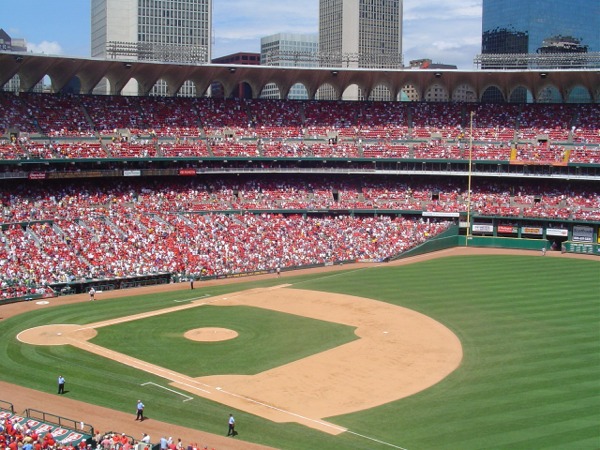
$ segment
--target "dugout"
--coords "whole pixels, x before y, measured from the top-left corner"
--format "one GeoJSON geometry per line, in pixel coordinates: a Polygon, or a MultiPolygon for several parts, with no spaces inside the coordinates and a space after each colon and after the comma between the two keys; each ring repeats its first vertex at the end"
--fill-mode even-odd
{"type": "Polygon", "coordinates": [[[104,278],[80,280],[60,283],[54,283],[49,285],[60,295],[78,294],[88,292],[92,286],[97,291],[108,291],[154,285],[167,284],[172,282],[173,275],[169,273],[154,274],[114,278],[104,278]]]}

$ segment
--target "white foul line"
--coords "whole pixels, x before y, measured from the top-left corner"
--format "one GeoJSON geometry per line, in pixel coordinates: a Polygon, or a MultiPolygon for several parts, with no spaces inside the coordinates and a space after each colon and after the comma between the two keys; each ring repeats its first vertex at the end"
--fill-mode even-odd
{"type": "Polygon", "coordinates": [[[337,426],[333,424],[310,418],[301,415],[290,411],[275,407],[271,405],[234,393],[226,391],[219,387],[216,387],[216,390],[231,396],[242,399],[249,402],[254,403],[261,406],[275,410],[291,416],[297,417],[303,420],[316,423],[326,427],[329,427],[341,432],[347,431],[347,429],[342,427],[337,426]]]}
{"type": "Polygon", "coordinates": [[[178,303],[181,302],[186,302],[198,300],[209,297],[212,295],[207,293],[207,294],[202,295],[202,296],[189,299],[177,300],[175,300],[173,301],[178,303]]]}
{"type": "Polygon", "coordinates": [[[281,412],[285,414],[299,418],[305,421],[313,422],[322,426],[331,428],[341,432],[346,432],[354,435],[374,442],[401,450],[408,450],[404,448],[381,440],[357,433],[340,426],[335,425],[330,423],[307,417],[290,411],[275,407],[271,405],[234,393],[226,391],[220,387],[216,387],[215,389],[225,394],[242,399],[248,402],[254,403],[261,406],[281,412]]]}
{"type": "Polygon", "coordinates": [[[395,448],[401,450],[406,450],[408,449],[393,444],[363,435],[349,430],[347,430],[347,432],[356,436],[376,442],[380,444],[395,448]]]}
{"type": "Polygon", "coordinates": [[[189,400],[193,400],[193,397],[188,396],[182,393],[166,387],[153,382],[149,382],[141,384],[141,386],[152,385],[166,390],[182,396],[186,398],[187,399],[182,401],[184,402],[189,401],[189,400]]]}

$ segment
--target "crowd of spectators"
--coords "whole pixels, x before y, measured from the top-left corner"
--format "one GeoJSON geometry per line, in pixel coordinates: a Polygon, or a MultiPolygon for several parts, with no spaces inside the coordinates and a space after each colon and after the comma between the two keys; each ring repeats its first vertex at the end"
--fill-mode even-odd
{"type": "MultiPolygon", "coordinates": [[[[39,433],[25,424],[15,423],[9,418],[4,419],[0,419],[0,448],[14,450],[54,450],[64,447],[58,444],[50,432],[39,433]]],[[[70,449],[76,450],[73,445],[69,445],[70,449]]],[[[84,448],[87,446],[84,441],[84,448]]]]}
{"type": "Polygon", "coordinates": [[[600,109],[595,105],[582,104],[584,105],[579,105],[577,119],[572,127],[573,138],[574,142],[584,144],[600,144],[600,132],[598,124],[600,123],[600,109]]]}
{"type": "Polygon", "coordinates": [[[380,261],[413,247],[446,228],[449,223],[387,216],[373,217],[332,216],[312,217],[263,213],[226,215],[222,214],[167,214],[157,217],[150,215],[110,218],[95,217],[88,221],[74,221],[58,220],[51,225],[37,225],[24,228],[20,225],[9,225],[3,233],[7,250],[2,261],[2,272],[11,279],[27,281],[28,285],[44,286],[51,283],[163,273],[193,274],[197,276],[220,276],[238,273],[273,270],[277,266],[287,268],[345,261],[365,260],[380,261]]]}
{"type": "MultiPolygon", "coordinates": [[[[349,175],[338,178],[270,175],[263,177],[203,177],[201,181],[120,181],[112,184],[77,182],[44,187],[34,183],[11,183],[1,188],[0,264],[2,271],[2,295],[9,296],[43,289],[50,283],[88,277],[109,277],[158,272],[187,272],[216,275],[289,266],[317,264],[333,260],[354,259],[386,259],[421,241],[410,238],[438,233],[437,223],[414,219],[422,212],[473,212],[480,215],[578,220],[600,220],[600,200],[588,189],[566,183],[544,184],[517,181],[519,191],[501,180],[474,183],[469,197],[464,180],[417,179],[355,178],[349,175]],[[349,214],[350,210],[375,210],[389,215],[349,214]],[[398,210],[412,213],[398,218],[398,210]],[[331,214],[330,210],[343,211],[342,215],[331,214]]],[[[563,165],[571,162],[600,163],[600,107],[596,105],[547,105],[398,102],[342,102],[61,95],[0,93],[0,159],[7,160],[122,158],[137,159],[161,157],[282,158],[366,158],[510,161],[515,164],[563,165]]],[[[273,167],[276,162],[260,160],[244,167],[273,167]]]]}
{"type": "MultiPolygon", "coordinates": [[[[465,211],[467,192],[464,180],[430,180],[413,178],[404,182],[393,179],[379,179],[375,177],[362,177],[358,179],[338,180],[323,178],[291,176],[285,178],[276,177],[260,180],[252,178],[226,177],[205,182],[175,183],[162,185],[152,185],[140,191],[137,209],[144,213],[207,211],[234,211],[255,209],[264,210],[294,210],[360,209],[425,210],[432,202],[451,199],[457,204],[455,211],[465,211]],[[408,203],[416,207],[404,208],[408,203]]],[[[529,198],[538,197],[545,208],[569,207],[569,214],[565,217],[561,215],[555,218],[572,218],[583,212],[592,212],[600,207],[598,197],[584,185],[563,186],[529,181],[516,183],[479,181],[472,186],[473,199],[480,193],[488,199],[487,205],[495,198],[498,204],[508,203],[516,208],[519,216],[530,217],[522,213],[522,196],[512,193],[524,191],[530,193],[529,198]]],[[[485,208],[481,208],[477,213],[490,214],[485,208]]],[[[48,210],[47,204],[44,208],[36,208],[35,211],[48,210]]]]}
{"type": "MultiPolygon", "coordinates": [[[[2,206],[2,224],[25,222],[67,220],[86,220],[90,217],[128,214],[132,212],[145,214],[182,213],[207,211],[236,212],[243,210],[350,210],[357,209],[426,210],[435,201],[453,201],[457,212],[465,210],[467,192],[465,179],[442,180],[413,177],[402,180],[368,176],[344,179],[291,175],[287,176],[275,176],[259,179],[249,176],[228,176],[207,178],[203,180],[189,179],[173,181],[123,181],[108,183],[76,183],[60,185],[56,190],[45,189],[42,184],[7,186],[0,188],[0,202],[2,206]]],[[[537,198],[540,205],[547,209],[566,208],[565,214],[556,214],[557,219],[575,219],[579,213],[588,212],[594,214],[600,209],[600,201],[589,185],[575,183],[569,184],[526,181],[509,182],[500,180],[496,182],[478,180],[472,184],[472,201],[480,194],[486,198],[489,205],[493,198],[499,205],[508,204],[518,209],[518,216],[533,217],[523,212],[522,207],[530,205],[519,192],[528,192],[527,198],[537,198]]],[[[483,207],[477,213],[490,214],[483,207]]]]}
{"type": "Polygon", "coordinates": [[[341,102],[190,98],[55,95],[24,93],[19,96],[1,92],[0,105],[4,115],[0,119],[0,159],[100,158],[107,157],[132,158],[162,156],[280,157],[399,158],[438,159],[511,160],[511,154],[517,161],[555,163],[573,162],[594,163],[600,153],[600,109],[599,105],[477,104],[409,102],[341,102]],[[9,129],[31,137],[26,146],[9,138],[9,129]],[[183,139],[193,139],[193,145],[178,147],[183,139]],[[46,140],[35,144],[33,136],[40,136],[46,140]],[[132,137],[126,142],[121,139],[124,132],[132,137]],[[523,148],[546,146],[529,152],[523,148]],[[81,145],[95,138],[95,145],[81,145]],[[505,149],[518,148],[516,155],[505,149]],[[112,137],[118,142],[101,142],[112,137]],[[464,149],[472,147],[470,155],[464,149]]]}
{"type": "MultiPolygon", "coordinates": [[[[96,279],[168,273],[194,277],[210,277],[354,261],[384,261],[418,245],[446,230],[454,221],[422,217],[421,212],[470,212],[483,216],[589,221],[600,221],[600,197],[585,184],[530,181],[476,180],[469,193],[464,179],[353,177],[272,176],[268,177],[226,177],[168,181],[156,180],[105,182],[75,181],[52,186],[18,182],[0,185],[0,299],[53,294],[52,284],[96,279]],[[378,211],[361,215],[360,210],[378,211]]],[[[0,160],[178,157],[369,158],[515,161],[535,164],[600,163],[600,107],[596,105],[478,105],[384,102],[343,102],[195,99],[139,97],[10,95],[0,93],[0,160]],[[21,137],[9,137],[9,130],[19,130],[21,137]]],[[[116,433],[95,434],[91,447],[59,446],[50,436],[4,422],[0,424],[0,450],[145,450],[145,443],[116,433]]],[[[181,440],[169,443],[169,450],[202,450],[198,443],[183,447],[181,440]]]]}
{"type": "MultiPolygon", "coordinates": [[[[164,450],[208,450],[209,446],[196,442],[184,443],[180,437],[176,440],[171,437],[162,437],[158,440],[152,441],[148,434],[144,433],[137,439],[124,433],[110,431],[106,432],[95,430],[91,437],[70,442],[63,442],[54,437],[52,433],[52,427],[41,426],[31,427],[26,423],[13,421],[8,413],[6,418],[0,419],[0,450],[150,450],[155,447],[164,450]]],[[[210,450],[216,450],[211,445],[210,450]]]]}
{"type": "Polygon", "coordinates": [[[446,103],[417,103],[412,110],[413,132],[414,137],[421,138],[427,138],[456,139],[464,134],[464,124],[462,107],[460,104],[446,103]]]}
{"type": "Polygon", "coordinates": [[[110,140],[101,140],[93,138],[67,139],[33,139],[25,135],[14,142],[0,139],[0,160],[22,160],[41,159],[52,160],[113,158],[190,157],[256,157],[279,158],[342,158],[401,159],[480,160],[509,161],[534,164],[556,164],[577,163],[598,164],[600,160],[600,145],[552,145],[545,141],[536,141],[517,144],[492,142],[486,143],[470,143],[463,139],[449,142],[441,139],[403,143],[391,141],[346,141],[335,139],[317,141],[260,139],[254,140],[243,140],[237,137],[218,137],[207,139],[185,137],[159,141],[155,138],[123,137],[118,134],[110,140]]]}
{"type": "Polygon", "coordinates": [[[200,181],[189,179],[166,182],[121,181],[117,183],[75,182],[50,190],[42,184],[9,185],[0,190],[3,217],[0,238],[0,268],[4,298],[35,289],[45,289],[49,284],[94,278],[106,278],[159,273],[188,273],[207,276],[218,276],[272,269],[276,266],[293,267],[347,260],[384,260],[415,246],[446,228],[450,222],[423,220],[421,211],[465,213],[470,204],[470,211],[479,215],[580,220],[600,220],[600,198],[584,186],[526,182],[518,183],[479,181],[473,184],[470,199],[463,180],[431,180],[426,178],[401,181],[376,177],[339,180],[299,177],[252,178],[224,177],[200,181]],[[378,215],[331,213],[331,211],[378,210],[378,215]],[[321,212],[306,215],[302,211],[321,212]]]}
{"type": "Polygon", "coordinates": [[[579,111],[579,108],[574,109],[571,105],[561,104],[526,104],[521,106],[519,117],[518,136],[522,139],[537,139],[540,135],[546,137],[553,142],[566,142],[569,138],[571,128],[575,119],[574,111],[579,111]]]}

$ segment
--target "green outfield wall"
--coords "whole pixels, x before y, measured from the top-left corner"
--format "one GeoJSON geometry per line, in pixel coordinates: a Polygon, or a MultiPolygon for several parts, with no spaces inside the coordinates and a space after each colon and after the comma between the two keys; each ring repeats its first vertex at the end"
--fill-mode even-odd
{"type": "Polygon", "coordinates": [[[389,259],[392,260],[396,260],[442,250],[455,247],[459,245],[459,228],[457,225],[453,225],[444,232],[416,247],[395,257],[389,259]]]}
{"type": "Polygon", "coordinates": [[[458,243],[459,246],[487,247],[492,248],[523,249],[521,250],[541,250],[544,246],[548,249],[548,241],[540,239],[517,238],[482,236],[474,236],[459,236],[458,243]]]}

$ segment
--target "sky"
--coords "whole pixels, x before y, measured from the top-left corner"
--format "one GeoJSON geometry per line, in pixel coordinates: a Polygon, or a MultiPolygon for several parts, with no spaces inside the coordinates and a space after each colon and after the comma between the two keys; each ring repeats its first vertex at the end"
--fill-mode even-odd
{"type": "MultiPolygon", "coordinates": [[[[481,28],[482,0],[404,0],[403,41],[403,56],[405,66],[412,59],[430,58],[434,63],[455,64],[461,71],[474,69],[473,59],[481,52],[481,28]]],[[[239,52],[260,52],[260,37],[278,33],[318,33],[318,0],[213,0],[213,58],[239,52]]],[[[90,57],[90,0],[0,0],[0,26],[13,38],[25,38],[29,52],[78,57],[90,57]]]]}

